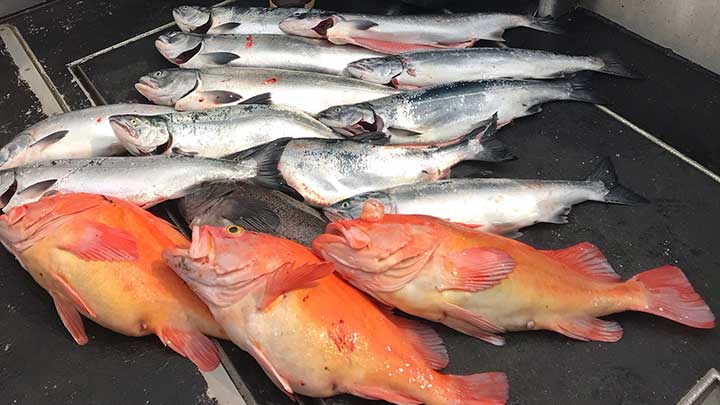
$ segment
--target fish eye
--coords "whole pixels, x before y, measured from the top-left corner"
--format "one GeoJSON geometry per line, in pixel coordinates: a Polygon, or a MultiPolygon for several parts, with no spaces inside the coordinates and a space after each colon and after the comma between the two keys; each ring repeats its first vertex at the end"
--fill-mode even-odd
{"type": "Polygon", "coordinates": [[[341,204],[341,208],[346,209],[350,208],[350,202],[346,201],[341,204]]]}
{"type": "Polygon", "coordinates": [[[341,112],[342,110],[342,108],[341,107],[337,107],[333,110],[336,112],[341,112]]]}
{"type": "Polygon", "coordinates": [[[226,227],[226,231],[228,234],[235,235],[240,233],[244,230],[240,227],[235,225],[231,225],[226,227]]]}
{"type": "Polygon", "coordinates": [[[162,72],[158,71],[157,70],[154,74],[155,77],[160,77],[162,76],[162,72]]]}

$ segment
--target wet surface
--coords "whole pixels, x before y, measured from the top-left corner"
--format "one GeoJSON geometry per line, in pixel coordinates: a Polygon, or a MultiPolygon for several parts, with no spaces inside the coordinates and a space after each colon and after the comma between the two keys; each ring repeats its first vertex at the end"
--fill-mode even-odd
{"type": "MultiPolygon", "coordinates": [[[[503,177],[558,179],[583,179],[603,156],[611,156],[623,184],[653,200],[649,206],[629,207],[587,203],[574,208],[568,225],[539,225],[527,230],[521,240],[543,249],[562,248],[587,240],[599,246],[623,278],[667,263],[680,266],[713,310],[720,312],[720,261],[714,254],[717,247],[713,233],[720,224],[717,201],[720,185],[595,107],[570,102],[547,104],[539,115],[519,120],[501,131],[500,137],[520,159],[497,166],[462,164],[453,171],[456,176],[473,175],[488,169],[503,177]]],[[[509,334],[506,347],[498,348],[435,325],[447,343],[451,362],[447,372],[462,374],[494,370],[507,372],[511,383],[511,403],[675,403],[709,368],[720,364],[720,332],[694,330],[650,315],[627,313],[606,318],[622,323],[626,336],[616,344],[576,342],[549,332],[509,334]]],[[[192,364],[164,348],[156,338],[126,338],[86,321],[90,343],[84,347],[76,346],[60,322],[48,297],[4,250],[0,254],[0,326],[0,394],[19,403],[207,403],[206,384],[192,364]]],[[[510,45],[586,54],[611,49],[646,77],[641,81],[593,75],[593,85],[607,97],[609,108],[710,168],[720,170],[720,144],[717,120],[720,83],[717,77],[582,10],[566,18],[567,36],[557,36],[520,29],[505,34],[510,45]]],[[[177,2],[128,0],[109,2],[54,2],[8,21],[16,25],[72,109],[88,106],[90,101],[72,79],[66,64],[171,21],[170,10],[177,2]]],[[[154,50],[152,35],[77,65],[78,72],[94,97],[106,102],[146,102],[131,85],[146,72],[171,66],[154,50]]],[[[0,47],[0,73],[12,79],[0,82],[0,139],[4,141],[43,116],[0,47]]],[[[291,403],[264,375],[252,358],[229,343],[223,345],[249,392],[248,403],[291,403]]],[[[342,10],[377,12],[382,2],[342,2],[342,10]]],[[[317,402],[332,404],[352,404],[368,402],[345,396],[317,402]]],[[[334,8],[332,1],[317,1],[317,8],[334,8]]],[[[512,2],[513,11],[524,10],[527,2],[512,2]]],[[[450,9],[461,11],[460,2],[449,2],[450,9]]],[[[243,4],[263,5],[260,1],[243,4]]]]}

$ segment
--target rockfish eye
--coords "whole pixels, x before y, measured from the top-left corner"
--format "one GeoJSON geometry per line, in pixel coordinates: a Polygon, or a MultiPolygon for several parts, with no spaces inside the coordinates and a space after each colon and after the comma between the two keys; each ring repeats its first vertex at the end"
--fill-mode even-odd
{"type": "Polygon", "coordinates": [[[350,204],[351,205],[349,201],[346,201],[341,204],[341,208],[345,209],[350,208],[350,204]]]}
{"type": "Polygon", "coordinates": [[[240,233],[244,230],[240,227],[235,225],[231,225],[226,227],[226,231],[228,234],[235,235],[240,233]]]}

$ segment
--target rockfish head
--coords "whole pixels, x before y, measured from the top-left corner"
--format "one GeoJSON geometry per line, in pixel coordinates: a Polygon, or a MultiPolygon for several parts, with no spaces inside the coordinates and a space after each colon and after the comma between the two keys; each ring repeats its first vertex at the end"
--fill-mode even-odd
{"type": "Polygon", "coordinates": [[[415,274],[428,261],[439,242],[434,228],[417,217],[400,215],[385,215],[382,203],[376,200],[368,200],[364,205],[359,219],[337,221],[328,225],[325,232],[313,241],[313,249],[317,255],[325,260],[335,263],[342,276],[357,286],[369,292],[377,288],[393,289],[394,280],[382,286],[377,284],[377,278],[386,272],[393,271],[395,280],[399,282],[407,275],[415,274]]]}
{"type": "Polygon", "coordinates": [[[28,132],[23,132],[15,137],[8,143],[0,149],[0,169],[7,169],[23,165],[26,159],[24,157],[33,143],[35,143],[34,138],[28,132]]]}
{"type": "Polygon", "coordinates": [[[161,116],[116,115],[109,117],[109,122],[116,136],[122,145],[127,149],[129,153],[136,156],[149,155],[156,155],[166,153],[171,149],[172,143],[172,138],[167,125],[167,120],[161,116]]]}
{"type": "Polygon", "coordinates": [[[336,221],[360,218],[366,202],[370,200],[374,200],[381,203],[386,211],[394,212],[393,203],[388,193],[383,191],[375,191],[357,195],[343,200],[323,209],[325,216],[332,221],[336,221]]]}
{"type": "Polygon", "coordinates": [[[288,34],[312,38],[326,38],[328,29],[332,28],[341,19],[338,15],[331,13],[318,12],[317,11],[299,11],[284,19],[280,22],[279,27],[282,31],[288,34]]]}
{"type": "Polygon", "coordinates": [[[170,249],[165,251],[163,255],[166,263],[207,303],[220,307],[230,306],[263,282],[263,276],[274,271],[287,261],[282,252],[275,254],[278,238],[247,231],[236,225],[217,227],[205,225],[193,227],[192,243],[189,249],[170,249]]]}
{"type": "Polygon", "coordinates": [[[187,62],[201,50],[202,46],[202,35],[180,32],[172,32],[162,35],[155,41],[155,45],[158,51],[169,61],[177,65],[182,65],[187,62]]]}
{"type": "Polygon", "coordinates": [[[199,80],[197,71],[192,69],[165,69],[167,70],[156,71],[141,77],[135,85],[136,90],[154,103],[161,105],[174,106],[176,102],[193,91],[196,87],[199,80]]]}
{"type": "Polygon", "coordinates": [[[212,24],[211,13],[210,7],[190,6],[185,5],[173,9],[173,18],[180,29],[185,32],[199,33],[202,34],[207,33],[212,24]]]}
{"type": "Polygon", "coordinates": [[[347,72],[353,77],[370,82],[381,84],[391,84],[395,78],[404,72],[405,68],[402,58],[397,56],[389,56],[389,57],[361,59],[351,63],[346,68],[347,72]]]}
{"type": "Polygon", "coordinates": [[[383,129],[383,122],[381,118],[376,115],[372,106],[366,103],[361,103],[357,104],[334,106],[320,112],[315,117],[324,124],[349,137],[362,133],[380,131],[383,129]]]}

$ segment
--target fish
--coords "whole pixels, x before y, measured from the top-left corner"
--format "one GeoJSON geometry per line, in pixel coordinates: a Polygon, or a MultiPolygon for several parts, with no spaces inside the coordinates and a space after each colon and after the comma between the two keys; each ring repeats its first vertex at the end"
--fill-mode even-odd
{"type": "Polygon", "coordinates": [[[122,114],[151,115],[165,113],[174,109],[163,106],[139,104],[114,104],[73,111],[50,117],[31,126],[16,136],[0,149],[0,169],[8,169],[41,161],[57,159],[86,158],[121,155],[126,152],[122,145],[116,139],[108,122],[108,116],[122,114]]]}
{"type": "Polygon", "coordinates": [[[214,35],[241,34],[284,34],[279,27],[280,22],[294,13],[307,10],[300,8],[271,8],[230,6],[208,7],[183,5],[173,9],[173,17],[178,27],[185,32],[214,35]]]}
{"type": "Polygon", "coordinates": [[[526,27],[545,32],[562,33],[561,29],[552,18],[498,13],[466,13],[431,15],[371,15],[300,10],[279,22],[279,28],[287,34],[313,38],[325,38],[336,44],[352,44],[383,53],[390,54],[439,48],[470,48],[477,40],[504,41],[503,36],[506,29],[518,27],[526,27]]]}
{"type": "Polygon", "coordinates": [[[558,224],[566,224],[573,205],[587,201],[595,201],[613,204],[638,205],[649,202],[643,197],[619,184],[612,161],[605,157],[585,180],[579,181],[555,180],[534,180],[491,178],[455,178],[400,186],[384,190],[367,192],[336,203],[324,209],[325,214],[330,220],[352,219],[359,218],[365,203],[370,200],[381,201],[387,214],[427,215],[476,227],[485,232],[504,234],[513,237],[521,237],[520,229],[542,222],[558,224]]]}
{"type": "Polygon", "coordinates": [[[266,233],[291,240],[309,247],[312,240],[324,231],[327,221],[318,211],[277,190],[272,190],[246,182],[229,184],[213,184],[203,187],[179,200],[178,205],[181,214],[191,227],[196,225],[223,226],[237,225],[249,231],[266,233]]]}
{"type": "Polygon", "coordinates": [[[253,356],[277,387],[293,399],[297,394],[315,397],[328,397],[345,392],[366,399],[378,399],[400,404],[499,404],[507,401],[508,385],[505,373],[493,372],[462,376],[441,374],[437,372],[448,364],[448,354],[439,336],[430,326],[390,314],[333,274],[333,266],[320,260],[307,248],[291,241],[245,230],[238,226],[225,227],[194,226],[191,248],[167,249],[163,256],[167,263],[204,301],[235,344],[253,356]]]}
{"type": "Polygon", "coordinates": [[[38,284],[49,293],[63,324],[78,345],[89,343],[81,315],[109,329],[127,336],[157,335],[164,345],[195,363],[200,370],[212,371],[220,364],[216,346],[205,335],[226,339],[226,335],[207,307],[163,261],[162,252],[169,248],[187,248],[191,244],[171,225],[136,206],[122,200],[93,194],[54,194],[33,203],[16,207],[0,217],[0,240],[38,284]]]}
{"type": "Polygon", "coordinates": [[[498,125],[503,126],[515,119],[540,112],[542,103],[557,100],[569,100],[601,104],[605,101],[592,91],[586,77],[573,77],[568,79],[549,81],[498,80],[457,82],[419,89],[358,103],[333,106],[316,114],[316,118],[346,136],[371,131],[382,131],[390,136],[390,144],[423,144],[453,141],[496,113],[498,117],[498,125]]]}
{"type": "Polygon", "coordinates": [[[716,324],[713,313],[678,267],[667,265],[640,273],[625,281],[614,271],[601,251],[591,243],[585,242],[560,250],[539,250],[515,240],[429,216],[385,214],[382,202],[371,200],[365,203],[360,219],[334,222],[313,243],[313,249],[319,257],[335,264],[337,270],[346,280],[385,304],[416,316],[444,324],[463,333],[496,345],[505,344],[503,333],[512,331],[549,330],[577,340],[615,342],[622,338],[623,330],[619,323],[598,318],[625,311],[639,311],[663,317],[694,328],[711,329],[716,324]]]}
{"type": "MultiPolygon", "coordinates": [[[[176,156],[111,157],[91,159],[54,160],[0,171],[0,207],[5,212],[14,207],[34,202],[44,196],[56,193],[91,193],[120,198],[145,208],[167,200],[179,198],[193,191],[202,184],[214,182],[232,182],[249,179],[271,188],[280,180],[276,171],[278,149],[266,148],[249,159],[233,161],[176,156]]],[[[280,182],[278,188],[283,189],[280,182]]]]}
{"type": "Polygon", "coordinates": [[[314,114],[336,104],[347,104],[370,100],[398,93],[396,89],[351,78],[307,72],[278,69],[226,67],[199,70],[191,69],[169,69],[153,72],[140,78],[135,87],[144,96],[156,104],[171,106],[178,110],[200,110],[243,103],[257,103],[256,95],[264,102],[264,94],[270,93],[274,104],[278,104],[314,114]]]}
{"type": "Polygon", "coordinates": [[[181,154],[214,158],[219,158],[264,144],[279,138],[294,137],[310,137],[336,139],[341,137],[309,114],[280,106],[256,104],[244,104],[235,106],[221,107],[204,111],[182,112],[175,112],[147,117],[132,115],[119,115],[110,117],[109,121],[121,144],[133,155],[181,154]]]}
{"type": "Polygon", "coordinates": [[[593,71],[630,78],[636,78],[640,76],[631,70],[613,54],[603,52],[597,56],[573,56],[534,50],[507,48],[491,48],[448,49],[412,52],[378,58],[374,57],[357,60],[348,64],[345,69],[350,76],[378,84],[390,84],[399,89],[413,89],[460,81],[472,81],[498,79],[547,79],[558,78],[582,71],[593,71]]]}
{"type": "Polygon", "coordinates": [[[342,76],[348,76],[345,70],[348,65],[356,60],[377,57],[385,55],[359,47],[351,46],[339,47],[324,40],[283,35],[261,34],[211,36],[178,32],[173,32],[160,36],[155,42],[156,48],[167,60],[183,68],[206,68],[228,66],[259,68],[274,68],[312,72],[342,76]]]}
{"type": "MultiPolygon", "coordinates": [[[[410,147],[383,144],[386,138],[372,135],[361,140],[291,139],[279,140],[260,148],[258,152],[267,154],[263,148],[282,149],[277,167],[287,187],[302,198],[306,204],[318,207],[325,207],[360,193],[424,181],[429,181],[447,177],[452,166],[464,160],[499,162],[513,159],[512,155],[502,143],[495,138],[495,121],[490,120],[455,143],[442,146],[410,147]]],[[[245,153],[252,157],[253,150],[245,153]]]]}

